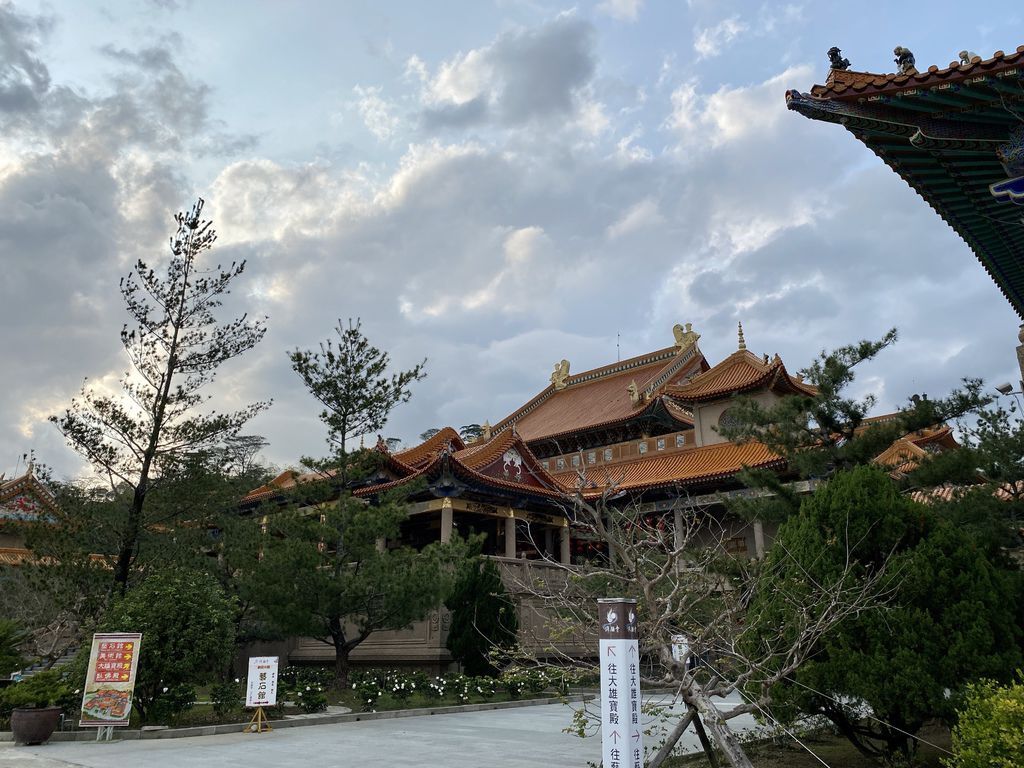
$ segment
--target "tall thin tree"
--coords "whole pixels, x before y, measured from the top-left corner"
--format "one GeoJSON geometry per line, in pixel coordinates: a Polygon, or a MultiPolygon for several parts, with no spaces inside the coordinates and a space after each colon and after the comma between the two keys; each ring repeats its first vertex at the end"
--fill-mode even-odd
{"type": "Polygon", "coordinates": [[[164,470],[183,456],[215,446],[237,435],[246,422],[270,404],[259,401],[233,412],[199,413],[199,407],[210,399],[204,390],[214,379],[221,365],[251,349],[265,335],[266,318],[251,320],[245,315],[223,323],[214,316],[233,280],[244,272],[245,262],[207,268],[200,265],[200,257],[211,248],[217,236],[210,222],[201,218],[204,201],[200,198],[188,213],[176,214],[177,230],[170,240],[171,257],[165,271],[158,271],[141,260],[120,283],[120,291],[132,321],[121,329],[121,340],[131,365],[120,381],[120,392],[108,393],[86,385],[63,414],[49,417],[73,448],[91,462],[112,485],[129,486],[131,499],[119,526],[118,555],[114,571],[115,582],[123,593],[127,588],[142,529],[147,495],[164,470]]]}

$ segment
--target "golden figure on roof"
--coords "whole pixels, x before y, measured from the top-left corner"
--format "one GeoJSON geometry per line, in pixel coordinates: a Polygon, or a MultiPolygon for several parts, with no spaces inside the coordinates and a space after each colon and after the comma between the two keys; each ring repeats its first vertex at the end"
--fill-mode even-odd
{"type": "Polygon", "coordinates": [[[682,349],[689,347],[699,339],[700,335],[692,330],[692,323],[686,322],[685,327],[677,323],[673,328],[673,332],[675,340],[675,344],[677,348],[682,349]]]}
{"type": "Polygon", "coordinates": [[[640,404],[642,398],[637,384],[634,378],[627,388],[631,402],[634,406],[640,404]]]}
{"type": "Polygon", "coordinates": [[[738,322],[738,350],[746,350],[746,345],[742,326],[742,322],[738,322]]]}
{"type": "Polygon", "coordinates": [[[554,370],[550,378],[551,383],[556,390],[560,390],[565,388],[569,374],[570,364],[568,360],[564,359],[554,365],[554,370]]]}

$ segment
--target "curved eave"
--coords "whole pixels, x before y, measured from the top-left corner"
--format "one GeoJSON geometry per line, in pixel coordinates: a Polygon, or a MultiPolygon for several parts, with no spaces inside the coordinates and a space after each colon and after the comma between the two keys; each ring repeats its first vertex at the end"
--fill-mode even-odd
{"type": "Polygon", "coordinates": [[[484,474],[468,466],[452,456],[438,455],[435,459],[410,476],[385,483],[361,488],[354,491],[352,495],[363,498],[375,496],[413,482],[421,478],[431,481],[441,476],[445,469],[450,470],[453,475],[478,487],[492,488],[504,495],[530,496],[559,501],[563,500],[565,495],[553,478],[548,481],[553,485],[551,489],[522,484],[484,474]]]}
{"type": "MultiPolygon", "coordinates": [[[[790,91],[786,93],[787,107],[810,119],[841,124],[893,169],[957,234],[971,250],[1019,317],[1024,318],[1024,210],[1019,206],[996,200],[989,191],[990,185],[1005,180],[1006,174],[995,155],[996,146],[1006,141],[1007,129],[1002,129],[1002,140],[993,138],[993,128],[983,123],[971,124],[973,138],[956,138],[948,126],[941,132],[928,117],[916,118],[909,114],[899,114],[898,109],[887,103],[874,108],[871,104],[849,103],[790,91]]],[[[920,102],[927,103],[927,95],[920,102]]]]}
{"type": "MultiPolygon", "coordinates": [[[[618,428],[641,419],[659,418],[663,414],[683,428],[693,428],[693,419],[681,413],[674,412],[661,402],[662,396],[655,396],[641,408],[624,417],[607,421],[581,428],[566,430],[558,433],[532,438],[529,443],[539,444],[549,441],[559,441],[578,435],[618,428]]],[[[676,408],[683,408],[678,404],[676,408]]]]}

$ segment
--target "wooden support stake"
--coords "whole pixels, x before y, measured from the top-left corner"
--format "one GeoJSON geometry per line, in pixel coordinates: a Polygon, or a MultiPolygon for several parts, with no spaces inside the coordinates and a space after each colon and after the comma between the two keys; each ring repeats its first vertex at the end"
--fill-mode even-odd
{"type": "Polygon", "coordinates": [[[693,725],[697,734],[702,747],[712,768],[720,768],[718,758],[713,745],[707,735],[700,717],[696,709],[690,709],[694,714],[693,725]]]}
{"type": "Polygon", "coordinates": [[[259,706],[256,710],[246,730],[248,733],[260,733],[272,731],[269,721],[266,717],[263,707],[259,706]]]}

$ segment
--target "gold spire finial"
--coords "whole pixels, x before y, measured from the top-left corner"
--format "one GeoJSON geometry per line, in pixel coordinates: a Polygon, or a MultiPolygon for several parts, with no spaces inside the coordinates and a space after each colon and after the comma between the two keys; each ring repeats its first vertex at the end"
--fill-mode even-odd
{"type": "Polygon", "coordinates": [[[492,427],[486,419],[482,427],[482,434],[481,436],[483,440],[488,441],[492,438],[492,427]]]}
{"type": "Polygon", "coordinates": [[[741,322],[738,322],[738,350],[746,350],[746,347],[743,330],[741,322]]]}

